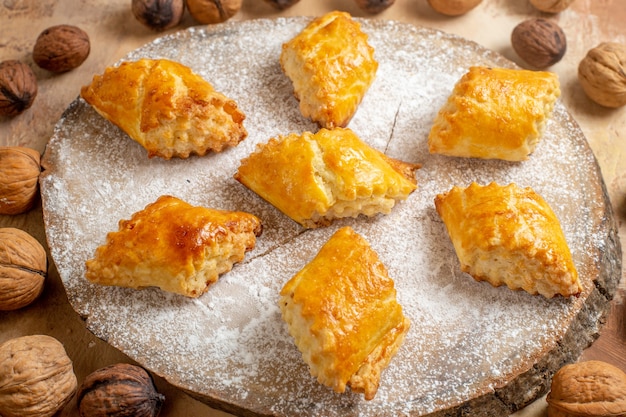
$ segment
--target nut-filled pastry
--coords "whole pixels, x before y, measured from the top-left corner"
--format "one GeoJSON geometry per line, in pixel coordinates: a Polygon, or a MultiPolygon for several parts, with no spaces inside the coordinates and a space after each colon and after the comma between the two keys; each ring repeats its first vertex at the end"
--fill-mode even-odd
{"type": "Polygon", "coordinates": [[[123,62],[117,67],[108,67],[102,75],[96,75],[90,84],[81,88],[81,96],[101,115],[119,127],[147,150],[149,157],[157,156],[166,159],[174,157],[187,158],[191,154],[204,155],[211,151],[218,152],[229,146],[235,146],[248,136],[243,123],[245,115],[238,107],[235,101],[214,90],[211,84],[183,64],[165,59],[141,59],[133,62],[123,62]]]}
{"type": "Polygon", "coordinates": [[[316,122],[322,127],[330,128],[347,126],[374,79],[378,68],[378,63],[374,57],[374,49],[368,42],[368,36],[361,30],[361,26],[346,12],[334,11],[315,19],[298,35],[283,45],[280,60],[281,67],[293,84],[294,93],[299,102],[302,115],[316,122]]]}
{"type": "Polygon", "coordinates": [[[197,297],[205,293],[210,285],[217,281],[219,275],[231,270],[234,263],[242,261],[246,252],[254,247],[262,229],[260,220],[250,213],[218,210],[191,205],[173,196],[161,196],[157,200],[131,216],[130,220],[120,220],[119,231],[108,233],[105,244],[96,249],[94,258],[86,262],[86,279],[97,284],[135,288],[158,287],[163,290],[191,297],[197,297]]]}
{"type": "Polygon", "coordinates": [[[330,224],[334,218],[356,217],[360,214],[371,216],[380,213],[388,214],[397,201],[406,199],[417,187],[414,171],[420,166],[388,157],[365,143],[351,130],[346,128],[336,128],[331,130],[322,129],[316,133],[291,134],[270,139],[267,143],[258,145],[255,151],[241,162],[235,178],[292,219],[308,229],[330,224]]]}
{"type": "Polygon", "coordinates": [[[543,133],[546,124],[560,95],[560,89],[557,75],[549,72],[517,69],[477,67],[472,67],[456,84],[446,103],[440,110],[436,117],[428,138],[429,152],[451,156],[514,161],[525,161],[534,150],[543,133]]]}
{"type": "Polygon", "coordinates": [[[514,290],[524,290],[533,295],[540,294],[548,298],[560,295],[567,297],[580,294],[582,288],[569,248],[557,217],[544,199],[530,188],[521,188],[514,184],[503,186],[494,183],[484,186],[473,183],[466,188],[454,187],[447,193],[436,195],[435,207],[446,227],[461,265],[461,269],[479,281],[486,281],[495,286],[505,285],[514,290]]]}
{"type": "Polygon", "coordinates": [[[378,388],[381,374],[401,345],[410,326],[410,321],[403,314],[402,308],[397,301],[394,283],[378,256],[365,239],[348,226],[340,229],[325,243],[316,256],[285,284],[281,291],[279,303],[283,318],[312,375],[321,383],[342,394],[348,385],[355,392],[363,393],[366,400],[373,400],[378,388]]]}

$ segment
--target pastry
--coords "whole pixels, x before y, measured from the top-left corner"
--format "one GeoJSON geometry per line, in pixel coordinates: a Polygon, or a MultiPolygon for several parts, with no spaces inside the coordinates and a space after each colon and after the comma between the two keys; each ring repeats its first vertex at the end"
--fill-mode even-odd
{"type": "Polygon", "coordinates": [[[406,199],[417,187],[414,172],[420,166],[393,159],[365,144],[352,130],[345,128],[322,129],[316,133],[291,134],[270,139],[267,143],[258,145],[256,151],[242,161],[235,178],[295,221],[307,228],[329,225],[334,218],[357,217],[360,213],[370,216],[380,213],[388,214],[397,201],[406,199]]]}
{"type": "Polygon", "coordinates": [[[514,290],[524,290],[533,295],[540,294],[548,298],[560,295],[567,297],[577,295],[583,290],[572,257],[558,219],[547,202],[530,188],[521,188],[513,184],[502,186],[494,183],[484,186],[473,183],[467,188],[455,187],[447,193],[436,195],[435,207],[446,227],[463,270],[479,281],[486,281],[495,286],[505,285],[514,290]]]}
{"type": "Polygon", "coordinates": [[[548,72],[501,68],[471,67],[467,73],[457,82],[452,93],[437,115],[428,137],[429,152],[451,156],[518,161],[526,160],[534,150],[543,133],[545,125],[560,94],[559,80],[556,74],[548,72]]]}
{"type": "Polygon", "coordinates": [[[81,96],[101,115],[119,127],[147,150],[149,157],[157,156],[166,159],[174,157],[186,158],[191,154],[204,155],[210,151],[219,152],[229,146],[234,146],[246,138],[247,132],[243,124],[245,115],[238,107],[235,101],[214,90],[211,84],[182,64],[164,59],[141,59],[133,62],[123,62],[117,67],[108,67],[102,75],[96,75],[91,83],[81,88],[81,96]]]}
{"type": "Polygon", "coordinates": [[[158,287],[163,290],[196,298],[206,292],[209,286],[217,281],[219,275],[232,269],[233,264],[243,260],[245,252],[254,248],[257,236],[261,234],[261,224],[259,219],[250,213],[225,211],[193,206],[173,196],[161,196],[157,200],[131,216],[130,220],[120,220],[118,231],[109,233],[105,244],[96,249],[94,258],[86,262],[86,279],[97,284],[135,288],[158,287]]]}
{"type": "Polygon", "coordinates": [[[368,42],[368,36],[361,31],[360,25],[346,12],[334,11],[315,19],[301,32],[287,43],[283,44],[280,59],[282,70],[293,83],[294,93],[299,102],[302,115],[316,122],[322,127],[330,128],[347,126],[375,77],[378,65],[374,57],[374,49],[368,42]]]}
{"type": "Polygon", "coordinates": [[[401,345],[410,326],[410,320],[403,315],[402,307],[398,304],[393,280],[389,277],[386,269],[366,240],[349,227],[343,227],[336,232],[320,250],[314,259],[288,281],[281,290],[279,304],[283,318],[312,375],[321,383],[341,394],[349,385],[352,391],[363,393],[366,400],[373,400],[378,388],[381,374],[401,345]]]}

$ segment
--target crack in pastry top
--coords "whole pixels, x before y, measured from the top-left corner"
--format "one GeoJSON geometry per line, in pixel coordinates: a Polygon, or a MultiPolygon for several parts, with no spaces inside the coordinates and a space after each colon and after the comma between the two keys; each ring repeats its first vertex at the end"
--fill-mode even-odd
{"type": "Polygon", "coordinates": [[[233,179],[240,160],[271,137],[292,132],[316,131],[318,127],[301,116],[289,82],[277,64],[281,44],[301,30],[307,20],[286,18],[193,28],[160,38],[129,54],[125,60],[166,57],[187,65],[237,102],[246,115],[247,140],[221,153],[170,161],[146,158],[145,151],[78,98],[66,111],[46,149],[47,168],[41,180],[47,234],[54,259],[72,305],[93,333],[181,388],[233,404],[279,415],[314,415],[322,409],[327,416],[351,415],[423,414],[453,406],[486,393],[507,382],[556,345],[591,289],[595,258],[605,235],[598,227],[597,213],[605,208],[597,198],[599,178],[594,159],[579,129],[559,102],[533,155],[522,163],[468,160],[427,154],[427,135],[433,120],[457,80],[471,64],[507,64],[494,53],[456,37],[432,30],[386,21],[361,21],[380,64],[377,76],[348,127],[371,146],[401,160],[423,165],[417,172],[418,189],[388,215],[337,220],[329,227],[306,231],[233,179]],[[371,243],[395,282],[398,300],[413,325],[399,351],[383,374],[377,397],[366,403],[355,393],[336,394],[312,379],[281,318],[277,304],[279,290],[316,252],[337,228],[349,224],[371,243]],[[461,272],[451,244],[433,208],[434,195],[471,181],[509,183],[532,187],[546,199],[560,219],[586,290],[580,298],[548,300],[476,282],[461,272]],[[264,230],[255,249],[196,301],[154,289],[136,290],[96,286],[84,280],[84,263],[121,219],[126,219],[162,194],[172,194],[192,204],[221,209],[248,211],[262,219],[264,230]]]}

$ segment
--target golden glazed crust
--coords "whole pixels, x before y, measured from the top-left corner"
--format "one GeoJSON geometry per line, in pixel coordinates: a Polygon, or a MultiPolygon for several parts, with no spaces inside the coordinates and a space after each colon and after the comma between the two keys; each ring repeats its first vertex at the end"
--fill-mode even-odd
{"type": "Polygon", "coordinates": [[[280,62],[283,71],[292,80],[295,96],[299,101],[302,115],[311,119],[326,128],[347,126],[375,77],[378,65],[374,57],[374,49],[368,44],[368,36],[361,31],[360,24],[352,19],[348,13],[335,11],[315,19],[299,34],[287,43],[283,44],[280,62]]]}
{"type": "Polygon", "coordinates": [[[396,292],[393,280],[389,277],[386,269],[366,240],[348,226],[338,230],[320,250],[316,257],[286,283],[281,291],[279,304],[284,319],[313,376],[321,383],[340,393],[349,385],[353,391],[363,393],[367,401],[373,399],[378,389],[381,373],[398,350],[410,326],[409,320],[403,315],[402,308],[396,301],[396,292]]]}
{"type": "Polygon", "coordinates": [[[268,143],[259,145],[254,153],[242,161],[235,178],[295,221],[308,228],[328,225],[334,218],[355,217],[362,213],[369,216],[379,213],[388,213],[397,201],[406,199],[417,187],[414,173],[419,166],[390,158],[361,141],[350,129],[336,128],[332,130],[322,129],[315,134],[307,132],[270,139],[268,143]]]}
{"type": "Polygon", "coordinates": [[[204,155],[210,151],[219,152],[228,146],[235,146],[248,135],[243,123],[245,116],[233,100],[214,90],[211,84],[182,64],[164,59],[154,60],[143,59],[133,62],[125,62],[116,67],[108,67],[102,75],[96,75],[90,85],[82,87],[81,96],[101,115],[119,127],[147,150],[149,157],[157,156],[167,159],[174,157],[186,158],[191,154],[204,155]]]}
{"type": "Polygon", "coordinates": [[[556,74],[548,72],[501,68],[471,67],[467,73],[457,82],[451,95],[436,117],[428,138],[429,152],[451,156],[516,161],[525,160],[534,150],[543,132],[545,124],[552,112],[560,93],[559,82],[556,74]]]}
{"type": "Polygon", "coordinates": [[[514,290],[522,289],[533,295],[538,294],[551,298],[559,294],[565,297],[580,294],[582,287],[570,251],[558,219],[545,200],[530,188],[520,188],[513,184],[502,186],[494,183],[484,186],[473,183],[466,189],[455,187],[447,193],[436,195],[435,206],[448,231],[463,270],[479,281],[486,281],[495,286],[505,285],[514,290]]]}
{"type": "Polygon", "coordinates": [[[209,285],[217,281],[219,275],[232,269],[232,265],[243,260],[245,252],[254,248],[257,236],[261,234],[261,224],[259,219],[250,213],[225,211],[193,206],[173,196],[162,196],[132,216],[129,220],[120,220],[118,231],[109,233],[105,244],[97,248],[93,259],[86,261],[86,278],[93,283],[134,288],[158,287],[163,290],[196,298],[208,290],[209,285]]]}

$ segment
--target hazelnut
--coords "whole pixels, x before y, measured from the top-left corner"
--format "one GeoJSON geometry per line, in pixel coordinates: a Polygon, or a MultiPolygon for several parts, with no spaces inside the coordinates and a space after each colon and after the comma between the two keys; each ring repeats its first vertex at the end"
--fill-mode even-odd
{"type": "Polygon", "coordinates": [[[42,293],[47,270],[47,256],[44,248],[36,239],[26,232],[15,228],[0,228],[0,311],[15,310],[26,306],[35,300],[42,293]]]}
{"type": "Polygon", "coordinates": [[[154,30],[159,31],[167,30],[176,26],[181,22],[184,10],[184,0],[132,0],[131,7],[131,11],[137,20],[146,26],[154,30]]]}
{"type": "Polygon", "coordinates": [[[0,214],[6,214],[13,215],[23,213],[31,209],[35,202],[38,194],[38,182],[40,171],[40,153],[30,148],[22,147],[0,147],[0,214]]]}
{"type": "Polygon", "coordinates": [[[33,51],[33,59],[38,66],[46,70],[56,73],[66,72],[78,67],[85,61],[90,52],[90,43],[88,35],[84,31],[77,27],[68,25],[57,25],[44,30],[38,37],[35,43],[33,51]]]}
{"type": "Polygon", "coordinates": [[[141,367],[129,364],[119,363],[95,371],[86,377],[78,392],[77,401],[80,417],[122,417],[126,416],[143,417],[154,417],[158,415],[165,398],[162,394],[157,392],[152,378],[148,372],[141,367]]]}
{"type": "Polygon", "coordinates": [[[283,10],[288,8],[299,2],[299,0],[265,0],[266,2],[276,8],[276,9],[283,10]]]}
{"type": "Polygon", "coordinates": [[[31,106],[37,94],[37,80],[35,75],[29,66],[17,60],[0,61],[0,116],[7,116],[11,117],[19,115],[31,106]]]}
{"type": "Polygon", "coordinates": [[[429,5],[436,11],[442,14],[450,16],[458,16],[464,14],[468,12],[480,4],[482,0],[428,0],[429,5]]]}
{"type": "Polygon", "coordinates": [[[355,0],[357,5],[363,10],[369,13],[373,14],[380,13],[394,4],[395,0],[355,0]]]}
{"type": "Polygon", "coordinates": [[[603,106],[613,108],[624,106],[626,103],[626,45],[610,42],[605,42],[588,51],[587,55],[581,61],[578,68],[578,79],[583,89],[589,98],[595,102],[603,106]]]}
{"type": "Polygon", "coordinates": [[[536,8],[541,11],[551,13],[557,13],[566,9],[575,0],[530,0],[530,3],[536,8]]]}
{"type": "Polygon", "coordinates": [[[565,53],[567,44],[565,35],[562,29],[555,23],[549,20],[538,18],[534,18],[522,22],[515,27],[512,33],[511,38],[512,46],[515,51],[525,62],[533,67],[540,69],[554,65],[561,60],[565,53]]]}
{"type": "Polygon", "coordinates": [[[553,377],[550,391],[547,397],[549,417],[589,417],[593,416],[602,417],[626,415],[626,373],[616,367],[605,362],[592,360],[563,366],[553,377]]]}
{"type": "Polygon", "coordinates": [[[193,18],[199,22],[205,24],[212,24],[224,22],[236,14],[240,9],[242,4],[242,0],[186,0],[187,9],[193,18]]]}
{"type": "Polygon", "coordinates": [[[51,417],[64,407],[71,399],[77,388],[77,380],[73,370],[73,365],[62,344],[54,338],[46,335],[32,335],[11,339],[0,345],[0,409],[3,417],[51,417]]]}

